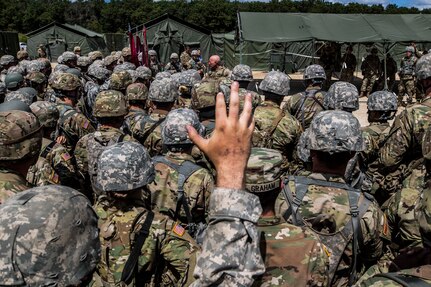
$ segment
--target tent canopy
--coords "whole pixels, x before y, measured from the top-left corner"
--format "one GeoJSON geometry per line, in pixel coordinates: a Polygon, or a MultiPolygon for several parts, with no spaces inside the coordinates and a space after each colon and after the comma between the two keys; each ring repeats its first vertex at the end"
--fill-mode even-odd
{"type": "Polygon", "coordinates": [[[64,51],[72,51],[75,46],[80,46],[82,55],[85,55],[92,51],[98,50],[105,54],[109,53],[108,52],[107,48],[103,35],[87,29],[78,25],[63,24],[55,22],[52,23],[27,34],[28,38],[27,49],[31,57],[36,57],[38,46],[41,44],[46,47],[47,53],[51,60],[56,60],[64,51]]]}
{"type": "Polygon", "coordinates": [[[336,42],[359,43],[375,42],[379,43],[386,42],[427,42],[431,41],[431,15],[417,14],[389,15],[359,14],[324,14],[302,13],[269,13],[239,12],[239,27],[241,39],[247,41],[272,43],[295,42],[315,40],[319,40],[336,42]]]}

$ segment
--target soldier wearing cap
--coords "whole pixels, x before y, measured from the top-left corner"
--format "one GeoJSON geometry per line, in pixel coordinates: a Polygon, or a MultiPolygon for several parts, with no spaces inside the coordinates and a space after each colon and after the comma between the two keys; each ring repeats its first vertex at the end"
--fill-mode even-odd
{"type": "Polygon", "coordinates": [[[202,78],[204,77],[206,71],[206,67],[202,62],[200,59],[200,55],[198,51],[199,50],[192,50],[191,54],[191,58],[188,63],[189,68],[192,69],[197,70],[202,78]]]}
{"type": "Polygon", "coordinates": [[[287,96],[290,88],[289,78],[283,73],[274,71],[268,73],[260,84],[259,89],[265,97],[265,100],[256,108],[254,113],[255,121],[255,129],[253,135],[253,146],[275,149],[283,153],[286,160],[286,165],[290,165],[292,173],[296,169],[297,157],[295,150],[302,130],[301,123],[289,113],[281,109],[280,106],[285,96],[287,96]]]}
{"type": "Polygon", "coordinates": [[[378,56],[378,50],[376,47],[372,47],[371,52],[364,60],[361,65],[361,70],[363,75],[363,79],[361,87],[361,93],[360,97],[368,97],[372,91],[374,85],[381,74],[380,65],[380,60],[378,56]]]}
{"type": "Polygon", "coordinates": [[[146,147],[151,156],[154,156],[163,154],[163,147],[161,135],[162,131],[162,124],[166,118],[167,114],[172,110],[178,97],[178,89],[170,78],[163,78],[159,79],[155,79],[151,84],[149,91],[148,97],[151,102],[151,107],[152,111],[149,116],[136,123],[133,133],[133,137],[146,147]]]}
{"type": "Polygon", "coordinates": [[[0,206],[0,225],[2,232],[0,240],[0,256],[2,260],[0,267],[0,285],[5,286],[87,286],[100,259],[101,251],[98,233],[97,217],[88,200],[79,192],[67,187],[56,185],[33,188],[16,195],[0,206]]]}
{"type": "Polygon", "coordinates": [[[96,188],[102,191],[106,195],[101,197],[95,205],[95,210],[99,217],[99,225],[101,229],[100,237],[103,257],[97,268],[97,275],[104,286],[116,286],[122,284],[129,286],[188,286],[193,279],[192,274],[197,248],[193,240],[180,224],[157,212],[153,212],[148,206],[148,202],[141,199],[148,197],[147,185],[153,181],[155,174],[154,168],[149,155],[145,148],[138,143],[122,142],[111,146],[102,152],[98,160],[99,171],[95,179],[96,188]],[[130,264],[132,259],[136,265],[130,264]]]}
{"type": "Polygon", "coordinates": [[[308,128],[312,120],[316,114],[325,109],[323,106],[323,100],[326,93],[322,89],[322,85],[326,78],[325,70],[319,65],[309,65],[304,72],[304,81],[306,86],[307,86],[305,91],[294,95],[288,98],[284,106],[284,108],[300,122],[304,130],[308,128]]]}
{"type": "Polygon", "coordinates": [[[330,278],[328,282],[330,286],[352,284],[356,281],[364,266],[379,259],[383,250],[384,240],[390,237],[386,219],[372,196],[362,193],[346,184],[344,176],[349,161],[356,153],[364,149],[364,144],[358,120],[349,113],[342,111],[322,111],[313,120],[305,139],[306,148],[311,151],[312,167],[312,172],[308,177],[294,176],[290,177],[284,184],[283,193],[277,204],[278,214],[283,215],[287,221],[297,226],[308,225],[318,233],[330,256],[330,278]]]}
{"type": "Polygon", "coordinates": [[[165,66],[164,71],[168,72],[172,74],[176,73],[181,72],[181,68],[179,60],[179,57],[177,53],[172,53],[170,56],[170,62],[165,66]]]}
{"type": "Polygon", "coordinates": [[[177,109],[171,111],[167,116],[163,124],[162,131],[162,142],[167,151],[166,155],[153,157],[153,161],[155,165],[156,175],[154,182],[150,183],[148,187],[151,192],[152,209],[155,209],[181,222],[191,235],[197,238],[201,235],[197,229],[203,229],[207,219],[210,193],[213,187],[214,181],[209,171],[198,165],[192,155],[193,144],[188,136],[186,127],[189,125],[194,127],[200,135],[204,134],[205,128],[199,121],[197,114],[193,111],[189,109],[177,109]]]}
{"type": "Polygon", "coordinates": [[[275,215],[274,205],[282,187],[283,161],[282,155],[279,151],[263,148],[252,148],[246,171],[246,189],[253,194],[257,195],[262,206],[263,212],[258,221],[258,229],[261,233],[260,249],[265,264],[266,272],[256,280],[256,285],[263,286],[327,286],[329,258],[318,236],[306,227],[299,227],[287,223],[279,216],[275,215]]]}
{"type": "Polygon", "coordinates": [[[401,60],[399,72],[400,80],[398,87],[398,101],[399,105],[404,104],[403,98],[406,94],[407,104],[412,104],[414,99],[416,101],[416,87],[415,66],[418,59],[414,54],[415,52],[415,48],[411,46],[407,46],[405,50],[406,54],[404,58],[401,60]]]}
{"type": "Polygon", "coordinates": [[[52,135],[54,135],[56,131],[56,127],[59,116],[59,113],[54,103],[43,101],[37,101],[30,106],[30,108],[37,117],[42,127],[43,135],[42,146],[37,163],[30,168],[27,175],[27,180],[35,186],[40,186],[52,184],[59,184],[66,185],[71,187],[78,188],[79,184],[74,165],[72,156],[68,152],[62,145],[52,140],[52,135]]]}
{"type": "Polygon", "coordinates": [[[78,170],[86,179],[86,184],[89,189],[93,186],[94,195],[99,197],[100,191],[94,189],[94,184],[97,173],[97,158],[106,147],[122,141],[135,141],[133,138],[123,133],[120,129],[123,124],[124,118],[128,111],[128,106],[126,98],[121,92],[113,90],[101,91],[97,96],[93,110],[93,115],[99,124],[96,131],[88,134],[81,138],[76,145],[74,154],[76,159],[78,170]]]}
{"type": "Polygon", "coordinates": [[[57,98],[57,109],[59,110],[58,131],[56,136],[56,141],[64,146],[68,151],[72,155],[76,144],[80,138],[87,134],[94,132],[94,128],[88,118],[76,109],[77,104],[81,95],[81,90],[82,84],[78,77],[75,75],[67,73],[63,73],[54,76],[51,86],[53,89],[57,98]]]}
{"type": "Polygon", "coordinates": [[[25,179],[30,166],[36,163],[42,144],[42,135],[40,123],[35,115],[29,112],[18,110],[0,111],[0,200],[0,204],[4,203],[8,198],[19,192],[32,187],[25,179]]]}
{"type": "Polygon", "coordinates": [[[163,68],[162,67],[157,57],[157,52],[154,50],[150,50],[148,51],[149,61],[149,68],[151,69],[153,78],[155,77],[157,73],[161,72],[163,68]]]}

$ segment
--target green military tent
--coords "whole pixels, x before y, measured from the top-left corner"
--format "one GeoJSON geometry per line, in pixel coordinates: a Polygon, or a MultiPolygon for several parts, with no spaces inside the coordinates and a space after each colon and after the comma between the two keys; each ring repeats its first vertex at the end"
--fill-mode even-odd
{"type": "Polygon", "coordinates": [[[103,34],[107,48],[110,51],[121,51],[123,48],[128,46],[128,39],[126,34],[116,33],[107,33],[103,34]]]}
{"type": "Polygon", "coordinates": [[[64,51],[73,51],[74,46],[80,46],[82,55],[85,55],[92,51],[98,50],[105,54],[109,53],[108,52],[107,48],[103,35],[92,31],[78,25],[63,24],[55,22],[40,28],[27,34],[28,38],[27,49],[31,57],[36,57],[39,45],[44,45],[46,48],[48,56],[51,60],[56,60],[64,51]]]}
{"type": "Polygon", "coordinates": [[[190,23],[169,14],[165,14],[133,29],[132,30],[134,34],[140,37],[141,41],[143,41],[143,28],[146,27],[147,31],[147,41],[149,48],[157,51],[161,63],[165,63],[169,62],[169,57],[171,53],[176,53],[180,54],[184,49],[185,46],[189,46],[193,49],[200,49],[202,57],[204,61],[209,58],[210,54],[214,51],[212,36],[210,31],[204,28],[190,23]]]}
{"type": "Polygon", "coordinates": [[[302,68],[318,59],[319,49],[326,42],[334,42],[340,44],[355,44],[355,52],[362,58],[365,48],[373,44],[380,48],[382,55],[390,51],[399,57],[402,53],[403,46],[407,45],[412,42],[421,43],[423,49],[428,48],[427,43],[431,42],[431,15],[417,14],[390,15],[354,14],[324,14],[302,13],[268,13],[238,12],[238,26],[234,38],[225,35],[217,43],[221,43],[225,46],[234,46],[229,52],[234,54],[234,57],[225,55],[226,60],[233,57],[236,61],[230,64],[242,63],[250,65],[253,69],[266,70],[274,68],[283,68],[287,70],[292,66],[302,68]]]}
{"type": "Polygon", "coordinates": [[[20,50],[18,34],[17,32],[1,31],[0,32],[0,56],[5,55],[7,54],[16,56],[16,53],[20,50]]]}

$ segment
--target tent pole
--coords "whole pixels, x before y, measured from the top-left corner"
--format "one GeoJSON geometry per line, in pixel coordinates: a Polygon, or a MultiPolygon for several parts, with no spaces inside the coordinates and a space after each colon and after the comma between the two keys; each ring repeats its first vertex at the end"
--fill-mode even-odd
{"type": "Polygon", "coordinates": [[[387,71],[387,57],[388,49],[386,41],[384,44],[384,90],[387,91],[388,89],[387,71]]]}
{"type": "MultiPolygon", "coordinates": [[[[242,40],[241,25],[241,21],[239,11],[237,11],[237,15],[238,29],[239,44],[240,56],[240,62],[238,63],[242,64],[243,63],[242,60],[242,40]]],[[[235,51],[234,52],[235,54],[235,51]]]]}
{"type": "Polygon", "coordinates": [[[315,44],[315,40],[313,37],[312,42],[312,60],[311,64],[315,64],[316,49],[315,44]]]}

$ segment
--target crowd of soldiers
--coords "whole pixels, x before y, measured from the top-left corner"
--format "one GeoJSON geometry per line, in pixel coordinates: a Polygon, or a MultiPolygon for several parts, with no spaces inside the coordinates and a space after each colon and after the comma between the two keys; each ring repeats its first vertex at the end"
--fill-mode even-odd
{"type": "Polygon", "coordinates": [[[409,94],[418,86],[425,92],[421,99],[399,111],[399,97],[387,90],[371,91],[369,87],[375,79],[380,63],[374,51],[366,58],[364,83],[360,92],[351,82],[356,61],[349,48],[345,58],[345,81],[333,82],[326,91],[328,73],[322,65],[312,64],[304,70],[305,91],[291,96],[289,76],[279,71],[269,72],[256,89],[252,89],[253,75],[250,66],[239,64],[231,71],[223,66],[219,55],[210,56],[207,67],[201,62],[199,52],[187,49],[180,55],[173,53],[163,69],[154,50],[148,51],[149,67],[133,65],[129,47],[105,57],[98,50],[82,56],[78,46],[72,52],[64,52],[53,69],[42,48],[38,59],[30,60],[26,51],[0,57],[0,286],[354,286],[431,286],[431,203],[429,183],[431,163],[431,54],[415,59],[409,46],[403,67],[401,83],[409,94]],[[353,112],[359,109],[360,94],[367,96],[369,126],[361,127],[353,112]]]}

